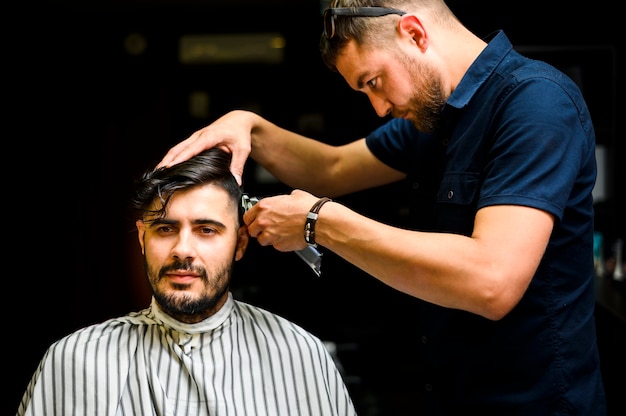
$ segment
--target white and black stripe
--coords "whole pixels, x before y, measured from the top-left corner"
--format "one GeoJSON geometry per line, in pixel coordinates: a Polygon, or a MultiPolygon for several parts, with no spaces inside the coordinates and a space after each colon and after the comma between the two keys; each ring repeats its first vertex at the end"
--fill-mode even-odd
{"type": "Polygon", "coordinates": [[[227,303],[217,314],[198,324],[190,325],[180,323],[162,312],[154,302],[145,310],[84,328],[59,340],[48,349],[28,386],[18,410],[18,415],[50,416],[55,415],[195,415],[232,415],[277,416],[281,415],[348,416],[356,414],[351,398],[336,366],[321,340],[286,319],[254,306],[233,299],[231,294],[227,303]]]}

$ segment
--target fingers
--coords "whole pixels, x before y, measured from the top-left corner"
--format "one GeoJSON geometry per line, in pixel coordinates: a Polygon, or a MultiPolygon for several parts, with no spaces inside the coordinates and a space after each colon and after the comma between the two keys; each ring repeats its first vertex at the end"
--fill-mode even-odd
{"type": "Polygon", "coordinates": [[[243,182],[243,174],[244,166],[246,162],[248,154],[238,153],[240,152],[233,152],[232,155],[230,170],[240,186],[242,186],[243,182]]]}
{"type": "Polygon", "coordinates": [[[244,167],[250,151],[250,144],[240,143],[228,134],[220,135],[211,130],[205,128],[194,133],[186,139],[172,147],[158,164],[155,169],[162,167],[169,167],[186,160],[208,148],[213,147],[220,147],[225,151],[231,153],[232,157],[230,170],[240,186],[243,184],[243,175],[244,167]],[[221,142],[215,139],[220,138],[221,142]]]}
{"type": "Polygon", "coordinates": [[[188,138],[177,144],[170,149],[156,167],[157,169],[161,167],[169,167],[188,159],[202,150],[196,149],[200,134],[199,132],[195,132],[188,138]]]}

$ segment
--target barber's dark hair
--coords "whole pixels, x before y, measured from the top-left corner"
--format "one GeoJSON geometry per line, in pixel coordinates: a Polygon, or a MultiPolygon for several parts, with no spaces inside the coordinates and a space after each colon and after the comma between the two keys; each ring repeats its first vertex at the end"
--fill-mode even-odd
{"type": "MultiPolygon", "coordinates": [[[[323,32],[322,34],[319,46],[322,60],[329,69],[336,72],[336,61],[340,52],[350,40],[355,40],[358,45],[362,44],[368,34],[379,24],[378,19],[363,18],[348,16],[335,16],[335,36],[331,39],[327,39],[323,32]]],[[[392,0],[331,0],[329,3],[329,8],[346,7],[394,7],[399,3],[405,3],[404,1],[392,0]]]]}
{"type": "MultiPolygon", "coordinates": [[[[398,15],[390,15],[374,18],[337,15],[335,19],[335,34],[331,39],[327,39],[324,33],[322,33],[319,46],[322,60],[329,69],[336,72],[336,62],[340,53],[350,40],[354,40],[357,45],[362,45],[366,42],[373,46],[382,47],[387,43],[385,35],[390,27],[388,22],[392,19],[398,19],[398,15]]],[[[416,11],[428,12],[431,17],[438,20],[443,24],[460,23],[453,13],[448,7],[445,0],[330,0],[328,8],[351,7],[384,7],[398,9],[408,13],[416,11]]]]}
{"type": "Polygon", "coordinates": [[[241,223],[243,212],[243,208],[241,203],[242,191],[235,178],[230,171],[231,154],[219,148],[211,148],[196,155],[187,160],[173,166],[146,171],[135,183],[135,190],[131,202],[131,207],[139,211],[144,219],[149,215],[156,218],[161,218],[165,215],[168,204],[171,198],[176,192],[190,189],[199,186],[209,184],[217,185],[227,191],[232,203],[239,207],[239,219],[241,223]],[[152,209],[154,200],[160,201],[160,208],[156,210],[152,209]]]}

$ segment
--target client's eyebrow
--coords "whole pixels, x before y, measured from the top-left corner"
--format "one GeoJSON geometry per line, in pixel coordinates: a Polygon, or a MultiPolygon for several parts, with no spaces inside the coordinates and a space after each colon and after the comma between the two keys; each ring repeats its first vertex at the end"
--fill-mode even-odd
{"type": "MultiPolygon", "coordinates": [[[[227,227],[225,224],[218,220],[210,219],[199,218],[192,221],[192,224],[196,226],[210,226],[221,229],[226,229],[227,227]]],[[[178,227],[182,221],[165,218],[158,218],[153,221],[149,222],[151,227],[155,227],[163,225],[170,225],[178,227]]]]}
{"type": "Polygon", "coordinates": [[[216,220],[210,219],[197,219],[192,222],[195,225],[210,225],[214,226],[218,228],[227,228],[227,226],[221,222],[216,220]]]}
{"type": "Polygon", "coordinates": [[[152,227],[162,225],[174,225],[179,223],[179,221],[177,221],[160,217],[155,217],[157,218],[151,219],[148,218],[143,221],[147,223],[152,227]]]}

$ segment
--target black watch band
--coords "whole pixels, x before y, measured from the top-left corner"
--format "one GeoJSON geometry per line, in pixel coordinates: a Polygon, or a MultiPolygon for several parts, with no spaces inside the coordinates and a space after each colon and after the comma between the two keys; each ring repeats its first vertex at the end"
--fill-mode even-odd
{"type": "Polygon", "coordinates": [[[315,203],[307,214],[304,229],[304,238],[308,245],[316,246],[315,235],[315,227],[318,216],[319,211],[323,205],[327,202],[331,201],[331,198],[323,197],[315,203]]]}

